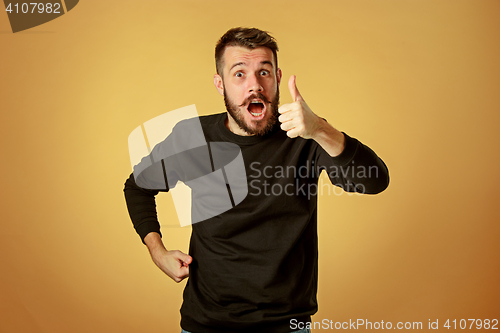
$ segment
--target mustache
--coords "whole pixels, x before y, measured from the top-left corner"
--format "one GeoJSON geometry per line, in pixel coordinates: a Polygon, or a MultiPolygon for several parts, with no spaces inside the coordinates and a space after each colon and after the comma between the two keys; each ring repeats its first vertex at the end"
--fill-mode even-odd
{"type": "Polygon", "coordinates": [[[245,100],[242,104],[238,105],[241,107],[249,103],[254,99],[259,99],[266,103],[270,103],[270,102],[263,94],[259,93],[254,93],[246,99],[245,100]]]}

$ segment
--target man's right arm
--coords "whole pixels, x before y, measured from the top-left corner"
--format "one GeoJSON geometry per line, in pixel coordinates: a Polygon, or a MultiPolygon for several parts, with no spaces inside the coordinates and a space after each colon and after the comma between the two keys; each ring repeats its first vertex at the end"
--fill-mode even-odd
{"type": "Polygon", "coordinates": [[[165,247],[161,238],[160,227],[157,216],[155,197],[159,191],[155,190],[149,190],[139,187],[135,182],[133,173],[125,183],[124,192],[127,206],[129,214],[135,229],[143,242],[148,248],[154,263],[166,274],[175,281],[178,282],[189,276],[189,265],[192,261],[192,257],[180,251],[174,250],[169,252],[165,247]]]}

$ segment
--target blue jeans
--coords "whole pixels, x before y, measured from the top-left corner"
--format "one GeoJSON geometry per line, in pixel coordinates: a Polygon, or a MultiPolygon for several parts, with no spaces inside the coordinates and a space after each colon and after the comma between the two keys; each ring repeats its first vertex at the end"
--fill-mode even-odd
{"type": "MultiPolygon", "coordinates": [[[[310,333],[312,332],[308,329],[302,329],[302,330],[291,332],[292,333],[310,333]]],[[[186,331],[182,329],[181,332],[182,333],[192,333],[187,331],[186,331]]]]}

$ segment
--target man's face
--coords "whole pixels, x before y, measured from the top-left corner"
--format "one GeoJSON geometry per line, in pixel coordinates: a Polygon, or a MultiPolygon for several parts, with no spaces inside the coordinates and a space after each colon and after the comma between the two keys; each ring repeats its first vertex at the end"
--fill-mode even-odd
{"type": "Polygon", "coordinates": [[[272,51],[268,48],[260,47],[252,50],[237,46],[226,47],[223,57],[223,76],[215,75],[214,82],[219,92],[223,95],[228,113],[228,121],[226,125],[233,133],[241,135],[264,135],[270,132],[277,121],[279,100],[279,83],[281,79],[281,70],[276,68],[272,51]]]}

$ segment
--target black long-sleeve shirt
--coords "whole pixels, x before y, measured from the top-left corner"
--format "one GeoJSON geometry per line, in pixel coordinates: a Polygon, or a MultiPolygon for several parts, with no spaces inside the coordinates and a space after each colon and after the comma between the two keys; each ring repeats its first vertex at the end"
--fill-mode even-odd
{"type": "MultiPolygon", "coordinates": [[[[236,144],[241,149],[249,192],[244,199],[231,209],[193,225],[189,253],[193,258],[188,282],[184,291],[184,300],[181,310],[181,327],[190,332],[290,332],[290,320],[310,321],[310,316],[317,311],[318,248],[317,239],[317,184],[320,171],[326,171],[332,183],[346,191],[373,194],[381,192],[388,186],[389,178],[386,165],[371,149],[345,134],[345,148],[339,156],[331,157],[315,141],[299,138],[291,139],[279,128],[264,137],[243,137],[230,132],[224,125],[226,113],[199,117],[206,142],[228,142],[236,144]]],[[[138,187],[132,174],[125,184],[125,194],[127,205],[134,226],[142,241],[149,232],[161,232],[156,214],[155,196],[159,192],[138,187]]],[[[162,165],[168,184],[173,184],[172,178],[181,179],[182,168],[177,161],[162,165]]],[[[174,129],[178,140],[189,139],[189,134],[180,122],[174,129]]],[[[163,144],[168,145],[168,137],[163,144]]]]}

